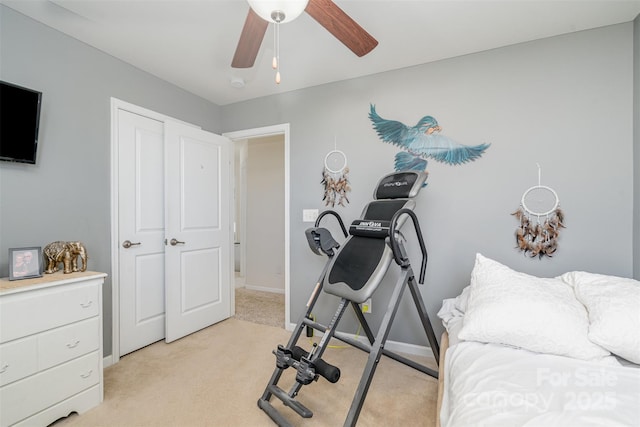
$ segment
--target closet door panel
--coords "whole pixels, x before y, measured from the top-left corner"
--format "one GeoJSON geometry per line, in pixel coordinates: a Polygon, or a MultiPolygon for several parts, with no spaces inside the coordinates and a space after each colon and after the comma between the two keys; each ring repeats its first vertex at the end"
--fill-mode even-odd
{"type": "Polygon", "coordinates": [[[120,356],[165,338],[165,293],[164,194],[164,123],[159,121],[123,110],[118,110],[118,212],[119,311],[120,356]]]}
{"type": "Polygon", "coordinates": [[[181,231],[196,230],[213,230],[220,229],[220,222],[219,189],[221,185],[219,174],[220,152],[219,148],[208,143],[190,138],[185,138],[182,147],[184,159],[181,166],[182,172],[181,180],[183,189],[182,196],[183,213],[181,227],[181,231]]]}
{"type": "Polygon", "coordinates": [[[165,226],[168,243],[165,254],[166,300],[166,341],[169,342],[229,317],[231,312],[230,301],[232,232],[230,218],[231,147],[231,143],[227,138],[171,122],[165,124],[165,226]]]}
{"type": "Polygon", "coordinates": [[[182,312],[186,313],[221,301],[221,291],[219,287],[209,286],[207,284],[212,281],[220,281],[220,250],[215,248],[205,250],[184,252],[182,255],[182,269],[184,276],[181,283],[193,285],[183,288],[183,303],[182,312]]]}

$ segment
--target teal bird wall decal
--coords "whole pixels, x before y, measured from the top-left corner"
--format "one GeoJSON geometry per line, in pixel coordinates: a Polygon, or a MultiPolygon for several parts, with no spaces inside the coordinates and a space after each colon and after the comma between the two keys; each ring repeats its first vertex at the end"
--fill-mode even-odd
{"type": "Polygon", "coordinates": [[[384,119],[377,114],[375,105],[371,104],[369,116],[375,130],[382,141],[396,145],[405,150],[395,155],[395,167],[396,171],[405,170],[425,170],[428,158],[450,165],[457,165],[475,160],[483,154],[490,144],[482,144],[471,146],[461,144],[441,134],[441,128],[435,118],[431,116],[423,116],[414,127],[410,127],[398,121],[384,119]]]}

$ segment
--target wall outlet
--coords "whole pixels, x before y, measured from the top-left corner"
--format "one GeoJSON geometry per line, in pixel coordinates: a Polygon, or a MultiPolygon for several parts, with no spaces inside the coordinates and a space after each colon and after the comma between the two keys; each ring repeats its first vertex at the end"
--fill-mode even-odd
{"type": "Polygon", "coordinates": [[[303,209],[303,222],[315,222],[318,216],[319,216],[319,212],[318,209],[303,209]]]}
{"type": "Polygon", "coordinates": [[[371,313],[372,311],[372,310],[371,306],[372,302],[370,297],[368,300],[361,304],[361,309],[363,313],[371,313]]]}

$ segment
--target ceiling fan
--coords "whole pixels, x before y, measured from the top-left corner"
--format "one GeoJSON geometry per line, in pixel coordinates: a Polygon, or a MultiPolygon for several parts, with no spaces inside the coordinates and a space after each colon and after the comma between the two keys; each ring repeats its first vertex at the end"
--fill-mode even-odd
{"type": "Polygon", "coordinates": [[[269,23],[274,23],[278,24],[288,22],[296,18],[304,11],[313,18],[359,57],[364,56],[377,46],[378,41],[367,32],[331,0],[282,0],[278,1],[248,0],[250,7],[232,62],[232,68],[249,68],[253,66],[269,23]]]}

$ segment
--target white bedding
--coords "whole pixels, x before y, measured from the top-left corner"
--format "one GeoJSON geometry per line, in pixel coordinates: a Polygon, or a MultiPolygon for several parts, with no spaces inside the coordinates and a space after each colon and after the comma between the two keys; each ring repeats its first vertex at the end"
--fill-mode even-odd
{"type": "Polygon", "coordinates": [[[589,426],[640,426],[640,366],[629,361],[638,355],[640,338],[638,303],[640,295],[640,282],[607,275],[605,284],[601,284],[603,276],[573,271],[550,281],[552,287],[534,277],[515,272],[478,254],[470,284],[457,298],[444,300],[439,315],[449,335],[449,347],[445,355],[443,392],[440,419],[441,427],[502,426],[584,427],[589,426]],[[565,311],[565,305],[554,303],[562,298],[553,295],[561,293],[564,300],[574,298],[568,305],[584,304],[582,314],[576,310],[576,320],[570,325],[572,319],[558,320],[556,311],[565,311]],[[604,326],[608,326],[598,344],[604,357],[589,353],[583,344],[604,326]],[[595,303],[580,292],[581,301],[566,289],[567,285],[579,292],[581,286],[592,286],[598,294],[595,303]],[[474,334],[466,333],[489,321],[491,325],[474,334]],[[533,313],[526,304],[535,300],[535,309],[533,313]],[[548,318],[557,319],[551,324],[545,322],[548,318]],[[486,297],[487,289],[495,292],[486,297]],[[540,342],[547,345],[540,350],[540,342]],[[569,352],[565,347],[571,342],[569,352]]]}
{"type": "Polygon", "coordinates": [[[536,353],[495,344],[462,341],[448,349],[445,359],[445,378],[443,401],[441,411],[441,423],[442,427],[465,426],[563,426],[640,426],[640,367],[636,365],[623,366],[612,357],[596,362],[580,360],[568,357],[536,353]]]}

